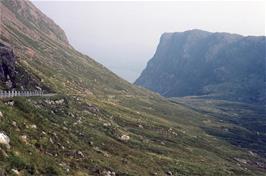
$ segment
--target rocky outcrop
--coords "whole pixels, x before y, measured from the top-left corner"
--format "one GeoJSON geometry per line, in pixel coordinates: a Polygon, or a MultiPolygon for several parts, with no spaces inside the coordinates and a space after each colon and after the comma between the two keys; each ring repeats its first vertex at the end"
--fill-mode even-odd
{"type": "Polygon", "coordinates": [[[17,60],[12,48],[8,46],[8,44],[4,42],[0,42],[0,89],[3,90],[9,90],[13,89],[20,90],[46,90],[50,92],[51,92],[51,90],[41,82],[41,79],[26,70],[17,63],[17,60]]]}
{"type": "Polygon", "coordinates": [[[240,35],[224,33],[214,33],[198,30],[191,30],[186,32],[168,33],[163,34],[156,52],[153,58],[148,62],[147,66],[140,76],[136,81],[136,84],[152,90],[159,93],[164,96],[169,97],[196,96],[204,96],[221,99],[253,103],[266,103],[266,67],[265,44],[265,36],[258,37],[252,36],[245,37],[240,35]]]}
{"type": "Polygon", "coordinates": [[[15,66],[16,58],[11,48],[1,43],[0,44],[0,75],[1,87],[10,89],[14,87],[15,87],[15,76],[16,78],[15,66]]]}

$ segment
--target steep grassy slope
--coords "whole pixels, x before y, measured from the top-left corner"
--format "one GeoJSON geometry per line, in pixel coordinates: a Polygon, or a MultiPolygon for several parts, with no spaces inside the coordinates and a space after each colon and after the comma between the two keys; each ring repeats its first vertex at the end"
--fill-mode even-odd
{"type": "MultiPolygon", "coordinates": [[[[240,148],[207,133],[201,128],[210,117],[169,101],[156,94],[134,86],[121,79],[90,58],[78,52],[71,47],[61,29],[41,13],[30,3],[26,1],[4,0],[1,4],[1,40],[10,44],[13,48],[18,59],[17,64],[26,71],[36,76],[57,95],[53,97],[19,98],[0,101],[1,116],[0,130],[10,137],[10,148],[4,145],[0,145],[0,175],[15,175],[17,171],[22,175],[108,175],[108,171],[113,172],[117,175],[222,175],[265,175],[265,159],[257,155],[251,155],[247,149],[240,148]]],[[[222,126],[231,125],[214,119],[213,124],[222,126]]]]}

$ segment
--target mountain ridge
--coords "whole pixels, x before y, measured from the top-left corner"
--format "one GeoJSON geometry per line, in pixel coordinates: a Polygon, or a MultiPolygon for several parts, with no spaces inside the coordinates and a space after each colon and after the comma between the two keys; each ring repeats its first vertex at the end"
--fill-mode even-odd
{"type": "Polygon", "coordinates": [[[136,80],[135,84],[143,86],[168,97],[198,95],[209,95],[218,98],[223,98],[233,100],[249,102],[257,102],[265,103],[265,73],[265,36],[243,36],[235,34],[221,33],[212,33],[200,30],[189,30],[189,31],[173,33],[166,33],[162,35],[156,52],[143,71],[140,77],[136,80]],[[256,72],[254,80],[257,84],[259,90],[251,92],[251,82],[252,78],[248,78],[256,72]],[[249,88],[244,88],[243,84],[249,86],[249,88]],[[237,81],[244,80],[243,83],[237,81]],[[236,86],[242,86],[242,88],[238,87],[236,86]],[[237,93],[242,91],[242,93],[237,93]],[[250,92],[245,94],[245,92],[250,92]]]}
{"type": "MultiPolygon", "coordinates": [[[[69,44],[68,40],[64,32],[54,21],[49,18],[37,8],[29,1],[12,0],[11,2],[6,1],[8,0],[4,0],[0,2],[4,4],[5,5],[1,5],[1,25],[5,23],[9,23],[12,19],[13,24],[15,24],[16,28],[23,31],[25,33],[32,36],[33,38],[37,38],[38,36],[34,30],[40,29],[39,33],[40,32],[42,32],[42,34],[47,36],[54,40],[56,40],[66,44],[66,45],[70,45],[69,44]],[[24,19],[28,20],[23,23],[16,19],[24,19]],[[29,31],[28,28],[32,28],[29,31]]],[[[1,37],[2,38],[7,38],[8,40],[8,34],[4,31],[6,30],[1,30],[1,37]]],[[[5,26],[1,26],[1,29],[3,27],[5,26]]]]}

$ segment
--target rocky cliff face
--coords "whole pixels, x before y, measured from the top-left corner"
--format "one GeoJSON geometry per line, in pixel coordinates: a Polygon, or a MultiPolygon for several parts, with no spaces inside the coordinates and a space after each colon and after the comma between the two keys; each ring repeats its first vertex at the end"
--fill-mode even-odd
{"type": "Polygon", "coordinates": [[[12,49],[7,46],[3,45],[5,44],[0,43],[0,76],[1,86],[2,88],[6,88],[11,89],[9,88],[15,87],[15,65],[16,59],[14,54],[12,50],[12,49]]]}
{"type": "Polygon", "coordinates": [[[141,75],[136,81],[136,84],[152,90],[159,93],[164,96],[169,97],[190,96],[194,95],[199,96],[205,96],[236,101],[251,102],[265,102],[266,93],[265,92],[266,88],[265,75],[266,68],[265,47],[265,37],[244,37],[239,35],[224,33],[214,33],[198,30],[191,30],[191,31],[172,33],[166,33],[161,36],[160,43],[154,56],[148,63],[141,75]]]}
{"type": "Polygon", "coordinates": [[[0,89],[3,90],[9,90],[13,89],[18,90],[34,90],[41,89],[49,91],[51,91],[51,89],[50,89],[42,83],[40,78],[38,78],[38,76],[33,74],[29,72],[18,63],[17,62],[17,57],[14,53],[13,49],[5,43],[6,44],[0,42],[0,89]]]}

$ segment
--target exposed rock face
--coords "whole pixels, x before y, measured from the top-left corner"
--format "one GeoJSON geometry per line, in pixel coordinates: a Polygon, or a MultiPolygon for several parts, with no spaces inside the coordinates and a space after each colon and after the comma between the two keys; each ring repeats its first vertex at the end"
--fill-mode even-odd
{"type": "Polygon", "coordinates": [[[5,44],[0,42],[0,89],[10,90],[11,89],[24,90],[22,89],[29,90],[36,90],[38,89],[49,90],[50,92],[49,88],[42,84],[40,79],[34,75],[30,73],[29,73],[23,68],[19,65],[17,65],[17,60],[12,48],[11,48],[5,44]]]}
{"type": "Polygon", "coordinates": [[[16,58],[12,50],[12,49],[7,46],[3,45],[5,44],[0,43],[0,79],[2,87],[6,87],[9,89],[13,87],[15,87],[15,75],[16,77],[15,66],[16,58]]]}
{"type": "Polygon", "coordinates": [[[198,96],[202,95],[229,100],[253,103],[258,102],[265,103],[266,99],[266,68],[265,45],[265,36],[257,37],[244,37],[239,35],[224,33],[214,33],[198,30],[191,30],[191,31],[172,33],[166,33],[161,36],[160,42],[154,57],[148,62],[147,66],[135,83],[159,93],[164,96],[168,97],[191,96],[193,95],[198,96]]]}

